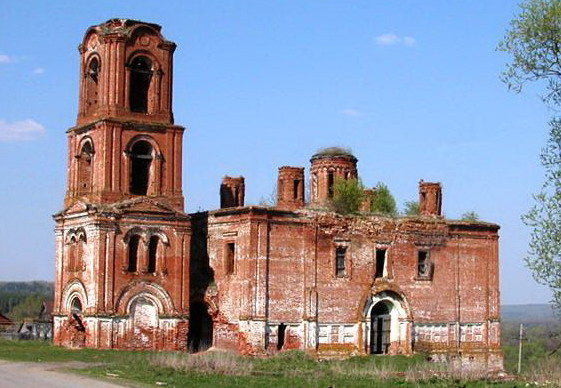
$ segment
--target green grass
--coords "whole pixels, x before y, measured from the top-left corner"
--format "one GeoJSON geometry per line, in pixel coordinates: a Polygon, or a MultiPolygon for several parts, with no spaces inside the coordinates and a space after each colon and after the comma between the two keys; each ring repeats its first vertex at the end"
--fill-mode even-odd
{"type": "MultiPolygon", "coordinates": [[[[447,388],[451,387],[482,388],[486,387],[509,388],[517,386],[514,382],[502,383],[487,381],[463,381],[437,376],[431,372],[436,365],[425,362],[422,356],[410,357],[399,356],[371,357],[355,357],[344,360],[319,362],[302,352],[296,351],[286,352],[274,357],[262,358],[248,358],[226,353],[212,352],[196,355],[168,352],[139,352],[85,349],[75,350],[60,348],[45,342],[0,340],[0,359],[19,361],[48,362],[62,362],[75,361],[91,363],[91,366],[81,369],[79,373],[105,377],[115,375],[119,378],[141,383],[147,386],[157,386],[155,382],[166,383],[166,387],[187,388],[253,387],[258,388],[284,387],[291,388],[326,388],[330,386],[337,388],[395,387],[414,388],[447,388]]],[[[519,382],[518,387],[524,386],[519,382]]]]}

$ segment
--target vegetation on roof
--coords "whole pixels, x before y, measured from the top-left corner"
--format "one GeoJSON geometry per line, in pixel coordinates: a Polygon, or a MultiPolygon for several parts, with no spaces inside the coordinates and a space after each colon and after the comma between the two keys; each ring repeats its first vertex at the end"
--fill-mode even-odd
{"type": "Polygon", "coordinates": [[[314,156],[339,156],[343,155],[346,156],[354,156],[351,149],[350,148],[334,146],[333,147],[329,147],[321,148],[317,150],[314,156]]]}

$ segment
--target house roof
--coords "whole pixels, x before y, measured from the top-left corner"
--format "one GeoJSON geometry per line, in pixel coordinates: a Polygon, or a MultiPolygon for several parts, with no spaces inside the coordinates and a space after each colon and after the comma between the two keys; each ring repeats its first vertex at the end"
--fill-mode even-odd
{"type": "Polygon", "coordinates": [[[0,325],[9,325],[13,324],[12,320],[9,319],[9,318],[2,314],[0,314],[0,325]]]}

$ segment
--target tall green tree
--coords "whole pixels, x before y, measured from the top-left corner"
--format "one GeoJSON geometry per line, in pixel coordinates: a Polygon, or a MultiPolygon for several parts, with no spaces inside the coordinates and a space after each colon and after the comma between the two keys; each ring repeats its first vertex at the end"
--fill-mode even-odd
{"type": "MultiPolygon", "coordinates": [[[[499,44],[498,49],[510,54],[512,59],[502,76],[502,80],[514,91],[519,92],[525,83],[536,81],[544,84],[545,91],[542,96],[545,103],[558,111],[561,105],[561,0],[527,0],[520,5],[521,11],[512,21],[505,37],[499,44]]],[[[553,293],[554,303],[561,309],[561,119],[554,117],[550,122],[549,136],[546,147],[542,150],[541,161],[546,173],[544,183],[540,193],[534,196],[535,204],[527,214],[522,217],[524,223],[532,228],[528,255],[525,259],[527,265],[533,272],[534,277],[538,282],[549,286],[553,293]]]]}
{"type": "Polygon", "coordinates": [[[540,192],[534,196],[534,205],[527,214],[522,217],[524,223],[532,228],[528,254],[525,259],[526,263],[533,273],[535,279],[538,283],[546,285],[552,290],[554,302],[557,308],[561,310],[561,119],[555,118],[550,121],[550,132],[548,141],[541,154],[541,161],[545,169],[545,181],[540,192]]]}
{"type": "Polygon", "coordinates": [[[382,182],[378,182],[375,188],[374,198],[373,198],[371,206],[371,211],[374,213],[379,213],[387,215],[397,215],[397,208],[395,199],[391,193],[388,187],[382,182]]]}

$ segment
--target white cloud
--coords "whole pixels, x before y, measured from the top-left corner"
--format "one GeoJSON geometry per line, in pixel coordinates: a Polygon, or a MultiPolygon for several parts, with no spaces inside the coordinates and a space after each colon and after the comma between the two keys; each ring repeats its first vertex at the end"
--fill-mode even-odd
{"type": "Polygon", "coordinates": [[[401,37],[393,33],[386,33],[375,37],[375,41],[378,45],[382,45],[386,46],[393,45],[402,44],[406,46],[412,46],[416,43],[416,39],[412,37],[408,36],[401,37]]]}
{"type": "Polygon", "coordinates": [[[38,67],[33,70],[33,74],[35,74],[39,75],[44,73],[45,71],[45,69],[41,67],[38,67]]]}
{"type": "Polygon", "coordinates": [[[416,43],[416,39],[412,37],[406,36],[403,39],[403,44],[407,46],[412,46],[416,43]]]}
{"type": "Polygon", "coordinates": [[[0,142],[19,141],[23,141],[34,140],[40,137],[45,132],[45,128],[42,125],[31,119],[27,119],[25,120],[9,123],[0,119],[0,142]]]}
{"type": "Polygon", "coordinates": [[[347,108],[339,111],[339,113],[343,115],[348,116],[356,117],[361,115],[361,113],[357,110],[351,108],[347,108]]]}
{"type": "Polygon", "coordinates": [[[15,62],[15,58],[12,57],[8,55],[2,54],[0,54],[0,64],[3,64],[15,62]]]}

